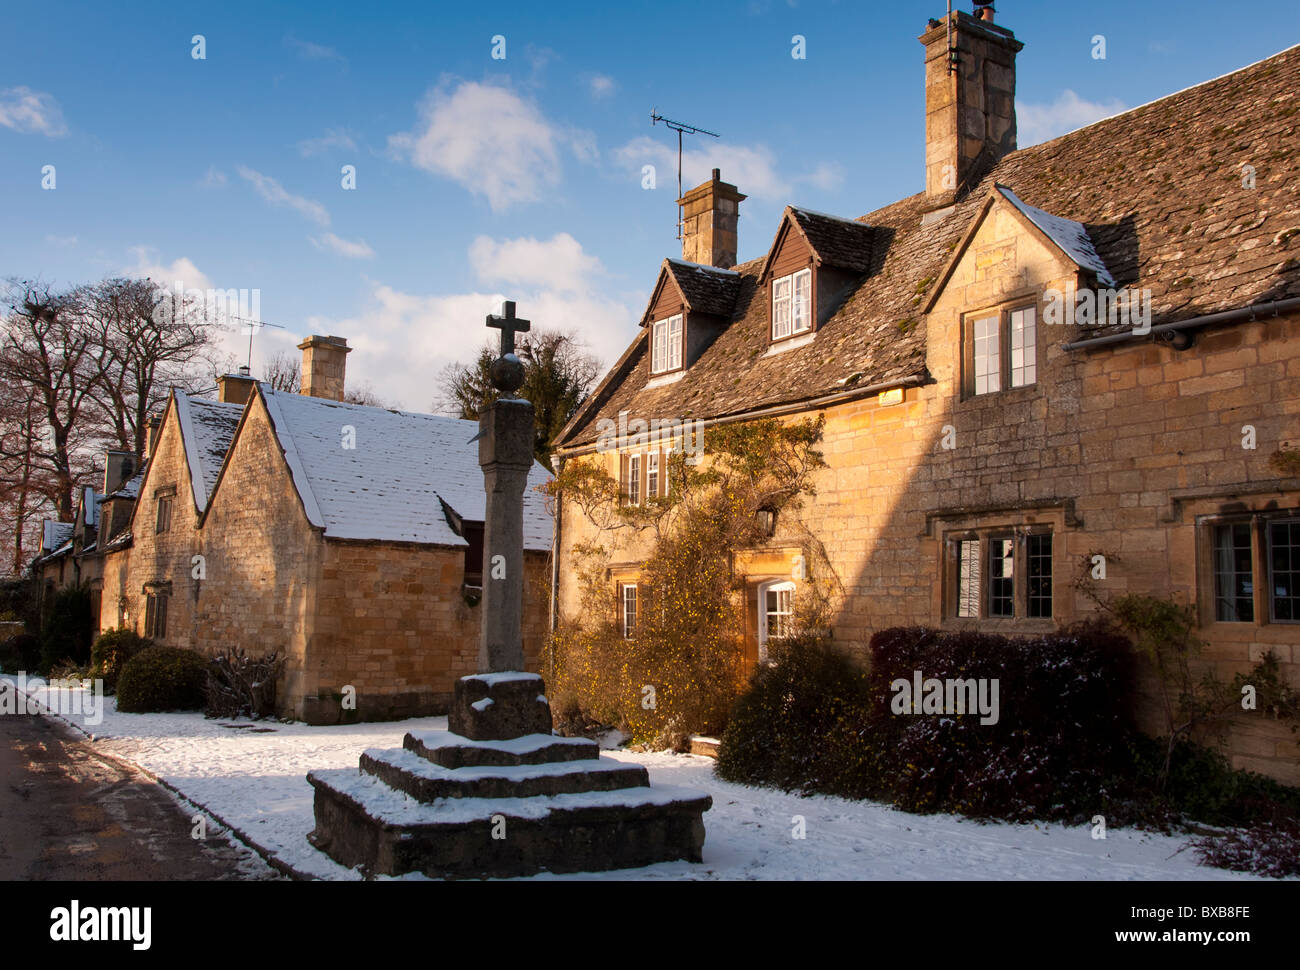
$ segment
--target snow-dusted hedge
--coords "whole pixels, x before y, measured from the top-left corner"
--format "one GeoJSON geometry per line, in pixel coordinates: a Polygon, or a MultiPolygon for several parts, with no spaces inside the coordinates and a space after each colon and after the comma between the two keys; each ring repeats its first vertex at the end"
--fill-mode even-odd
{"type": "Polygon", "coordinates": [[[980,818],[1084,818],[1107,805],[1109,779],[1123,773],[1135,735],[1131,719],[1134,678],[1131,649],[1123,636],[1096,625],[1030,639],[909,627],[880,631],[870,642],[870,668],[865,673],[819,644],[802,641],[790,644],[770,667],[761,668],[733,712],[720,749],[718,771],[723,778],[784,788],[886,800],[912,812],[953,811],[980,818]],[[950,702],[959,697],[997,703],[964,712],[950,702]],[[958,688],[935,695],[934,683],[958,688]]]}

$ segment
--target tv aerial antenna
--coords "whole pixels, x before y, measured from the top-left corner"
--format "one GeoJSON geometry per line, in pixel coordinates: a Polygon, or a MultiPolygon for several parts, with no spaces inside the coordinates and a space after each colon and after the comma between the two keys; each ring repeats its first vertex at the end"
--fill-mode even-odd
{"type": "Polygon", "coordinates": [[[253,344],[253,337],[258,330],[263,327],[272,327],[284,330],[289,328],[284,326],[260,320],[254,320],[231,315],[223,315],[225,319],[238,321],[244,325],[241,329],[246,330],[249,336],[248,354],[246,367],[251,375],[251,359],[253,344]]]}
{"type": "MultiPolygon", "coordinates": [[[[657,108],[652,108],[651,115],[652,127],[662,121],[668,129],[678,132],[678,156],[677,173],[678,195],[679,200],[683,197],[682,174],[683,134],[705,134],[719,139],[719,134],[699,127],[665,118],[657,112],[657,108]]],[[[676,232],[676,237],[681,240],[683,233],[683,220],[682,207],[679,203],[679,208],[676,232]]]]}

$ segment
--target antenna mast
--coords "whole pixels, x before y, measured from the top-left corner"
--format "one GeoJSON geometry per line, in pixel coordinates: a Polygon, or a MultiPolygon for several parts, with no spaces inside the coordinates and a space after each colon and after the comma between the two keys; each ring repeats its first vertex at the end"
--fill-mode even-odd
{"type": "MultiPolygon", "coordinates": [[[[677,173],[678,195],[679,200],[683,197],[682,174],[683,134],[703,134],[718,138],[719,134],[694,126],[668,119],[658,114],[656,108],[652,108],[651,117],[653,126],[662,121],[670,130],[676,131],[678,135],[678,158],[677,173]]],[[[680,240],[683,235],[683,221],[682,208],[679,203],[679,208],[676,230],[676,238],[680,240]]]]}
{"type": "Polygon", "coordinates": [[[247,365],[251,374],[251,358],[253,342],[253,337],[259,328],[264,327],[274,327],[280,329],[288,329],[284,326],[259,320],[254,320],[231,315],[227,315],[226,319],[233,320],[237,320],[245,324],[249,335],[249,343],[247,365]]]}

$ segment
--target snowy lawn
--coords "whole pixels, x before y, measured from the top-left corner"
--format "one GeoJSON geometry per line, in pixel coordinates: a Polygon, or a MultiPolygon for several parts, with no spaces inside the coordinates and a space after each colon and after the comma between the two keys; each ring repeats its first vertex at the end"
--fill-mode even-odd
{"type": "MultiPolygon", "coordinates": [[[[604,756],[646,765],[652,782],[698,788],[713,795],[713,807],[704,817],[707,832],[703,865],[678,862],[610,873],[536,877],[552,879],[1058,879],[1062,880],[1241,879],[1254,877],[1198,865],[1186,839],[1124,829],[1109,829],[1105,840],[1093,840],[1088,826],[978,823],[946,815],[917,816],[879,804],[822,796],[804,797],[723,782],[713,777],[713,760],[697,756],[612,750],[604,756]],[[806,838],[793,838],[794,816],[803,816],[806,838]]],[[[314,826],[309,769],[355,767],[363,749],[399,746],[407,730],[445,729],[446,717],[413,719],[401,722],[318,727],[295,723],[208,720],[196,713],[138,715],[117,713],[114,698],[107,698],[102,723],[90,726],[79,715],[62,718],[90,735],[101,750],[137,763],[298,872],[325,879],[358,879],[359,875],[334,863],[305,840],[314,826]]]]}

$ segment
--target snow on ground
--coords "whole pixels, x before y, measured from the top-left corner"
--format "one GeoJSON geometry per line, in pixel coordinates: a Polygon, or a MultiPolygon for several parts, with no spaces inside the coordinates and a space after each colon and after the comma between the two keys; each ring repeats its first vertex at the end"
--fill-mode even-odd
{"type": "MultiPolygon", "coordinates": [[[[1105,840],[1092,840],[1090,827],[1053,824],[983,824],[946,815],[915,816],[881,804],[821,796],[806,797],[723,782],[713,776],[713,759],[697,756],[612,750],[604,756],[647,766],[652,783],[696,788],[713,795],[713,807],[704,817],[707,832],[703,865],[678,862],[610,873],[539,876],[546,879],[861,879],[952,880],[956,879],[1165,880],[1243,879],[1251,876],[1198,865],[1186,839],[1127,829],[1109,829],[1105,840]],[[795,816],[804,817],[806,838],[794,838],[795,816]]],[[[294,869],[322,879],[360,879],[313,848],[305,838],[313,827],[313,792],[305,776],[312,769],[355,767],[366,748],[400,747],[406,731],[446,729],[446,717],[338,726],[208,720],[198,713],[118,714],[112,697],[106,699],[102,723],[88,726],[79,715],[63,718],[91,735],[100,749],[139,764],[294,869]]]]}

